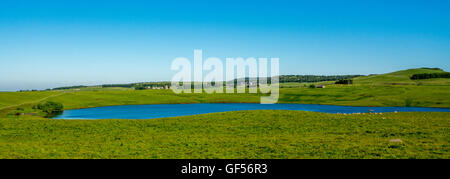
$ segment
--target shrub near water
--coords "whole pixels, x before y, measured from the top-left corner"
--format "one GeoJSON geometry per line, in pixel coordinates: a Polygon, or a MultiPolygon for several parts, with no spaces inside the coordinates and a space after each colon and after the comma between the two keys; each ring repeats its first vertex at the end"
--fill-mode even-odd
{"type": "Polygon", "coordinates": [[[35,106],[35,108],[41,110],[49,115],[52,115],[62,113],[64,108],[62,104],[60,103],[49,101],[48,102],[42,103],[35,106]]]}

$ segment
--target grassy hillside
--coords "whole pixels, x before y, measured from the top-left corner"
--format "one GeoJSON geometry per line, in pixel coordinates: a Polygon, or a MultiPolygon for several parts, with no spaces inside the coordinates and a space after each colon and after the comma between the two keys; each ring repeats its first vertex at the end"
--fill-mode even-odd
{"type": "Polygon", "coordinates": [[[438,69],[419,68],[417,69],[411,69],[399,71],[391,73],[384,74],[378,75],[374,75],[359,77],[354,78],[354,84],[373,85],[450,85],[450,79],[441,78],[439,79],[414,80],[409,79],[413,74],[432,73],[442,73],[446,71],[438,69]]]}
{"type": "Polygon", "coordinates": [[[61,94],[61,92],[57,91],[35,91],[31,92],[0,92],[0,109],[13,105],[16,105],[28,103],[35,103],[41,101],[42,99],[46,100],[45,99],[61,94]]]}
{"type": "Polygon", "coordinates": [[[193,116],[146,120],[58,120],[19,118],[14,120],[10,119],[0,119],[0,158],[441,158],[450,159],[449,146],[450,113],[400,113],[353,115],[343,115],[294,111],[241,111],[193,116]]]}
{"type": "Polygon", "coordinates": [[[354,78],[354,85],[334,85],[333,82],[322,82],[314,84],[326,85],[326,89],[312,89],[308,88],[309,84],[293,83],[281,84],[281,90],[280,103],[298,103],[321,104],[347,105],[356,106],[405,106],[428,107],[450,107],[450,78],[441,78],[418,80],[411,80],[410,78],[413,74],[432,73],[444,73],[439,69],[420,68],[416,69],[409,69],[386,74],[374,75],[359,77],[354,78]]]}
{"type": "Polygon", "coordinates": [[[377,85],[373,86],[369,85],[354,85],[348,86],[330,85],[323,89],[311,89],[307,88],[289,89],[282,89],[281,92],[279,103],[295,103],[318,104],[346,105],[351,106],[399,106],[432,107],[450,107],[450,86],[424,86],[402,85],[377,85]]]}

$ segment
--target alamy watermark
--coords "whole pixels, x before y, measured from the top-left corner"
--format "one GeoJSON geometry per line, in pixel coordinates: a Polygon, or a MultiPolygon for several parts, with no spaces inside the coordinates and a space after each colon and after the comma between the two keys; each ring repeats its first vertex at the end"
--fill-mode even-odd
{"type": "Polygon", "coordinates": [[[260,102],[263,104],[273,104],[277,102],[279,97],[279,58],[270,58],[270,76],[268,73],[268,58],[258,58],[258,59],[251,57],[246,59],[238,57],[236,58],[226,58],[225,70],[221,59],[214,57],[210,57],[203,61],[202,50],[194,50],[194,57],[193,70],[192,65],[188,58],[180,57],[174,59],[171,66],[171,70],[179,71],[172,78],[172,84],[171,88],[174,93],[192,93],[192,86],[194,93],[241,93],[246,93],[248,87],[248,93],[258,93],[258,89],[261,94],[271,94],[268,96],[262,96],[260,102]],[[226,78],[224,80],[224,71],[225,73],[226,78]],[[207,72],[206,76],[203,72],[207,72]]]}

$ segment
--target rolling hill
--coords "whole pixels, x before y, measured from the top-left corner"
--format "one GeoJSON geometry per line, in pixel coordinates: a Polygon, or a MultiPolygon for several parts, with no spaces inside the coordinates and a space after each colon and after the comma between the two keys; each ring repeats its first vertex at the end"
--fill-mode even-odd
{"type": "Polygon", "coordinates": [[[354,78],[354,84],[385,85],[450,85],[450,79],[446,78],[429,79],[421,80],[411,80],[410,77],[415,74],[432,73],[444,73],[443,69],[435,68],[417,68],[415,69],[411,69],[403,70],[385,74],[374,75],[364,76],[354,78]]]}

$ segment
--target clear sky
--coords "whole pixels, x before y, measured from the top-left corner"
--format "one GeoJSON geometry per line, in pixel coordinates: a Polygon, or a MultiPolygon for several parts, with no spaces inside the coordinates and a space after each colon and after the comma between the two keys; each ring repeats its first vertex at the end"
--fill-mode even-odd
{"type": "Polygon", "coordinates": [[[202,49],[205,57],[218,57],[224,59],[228,57],[280,57],[280,74],[315,74],[319,75],[346,74],[369,74],[390,72],[409,68],[426,67],[439,67],[449,72],[450,50],[450,1],[444,0],[356,0],[333,0],[287,1],[283,0],[265,1],[228,0],[224,1],[150,1],[78,0],[74,1],[0,0],[0,90],[41,89],[71,85],[83,85],[170,80],[175,72],[170,70],[170,65],[173,59],[180,56],[193,59],[193,49],[202,49]]]}

